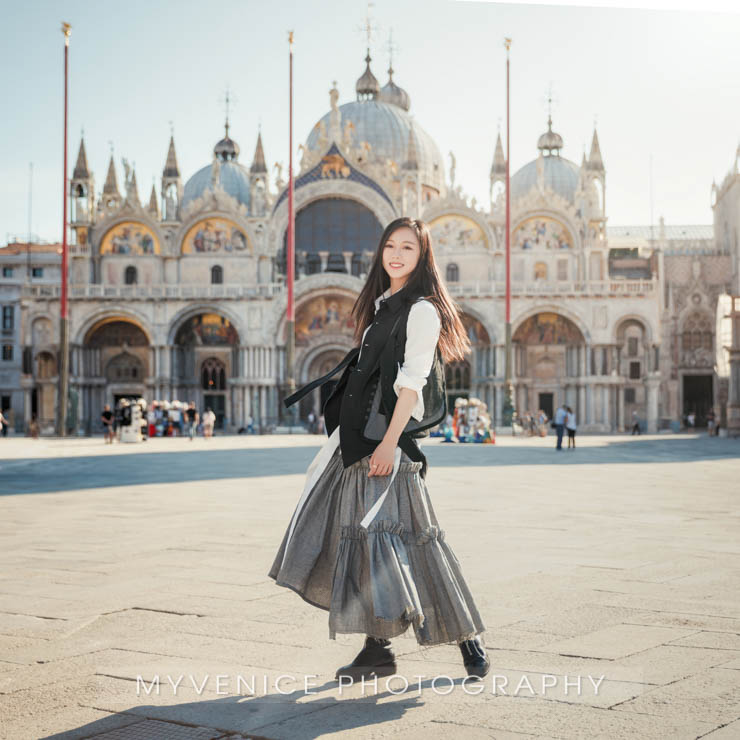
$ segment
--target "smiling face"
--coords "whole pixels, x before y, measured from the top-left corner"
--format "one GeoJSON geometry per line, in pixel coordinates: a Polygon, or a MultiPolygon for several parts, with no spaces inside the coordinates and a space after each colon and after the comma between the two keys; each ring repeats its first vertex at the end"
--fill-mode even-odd
{"type": "Polygon", "coordinates": [[[420,255],[420,245],[415,231],[409,227],[404,226],[395,230],[388,238],[383,248],[382,261],[383,267],[393,283],[402,285],[417,266],[420,255]]]}

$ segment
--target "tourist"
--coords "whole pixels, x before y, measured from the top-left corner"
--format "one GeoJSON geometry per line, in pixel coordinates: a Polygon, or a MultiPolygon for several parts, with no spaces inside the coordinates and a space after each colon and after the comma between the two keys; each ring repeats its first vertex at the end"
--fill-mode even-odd
{"type": "Polygon", "coordinates": [[[40,429],[36,413],[32,414],[29,426],[29,432],[32,439],[39,439],[40,429]]]}
{"type": "Polygon", "coordinates": [[[101,414],[101,419],[103,426],[105,443],[113,443],[114,431],[113,427],[114,421],[114,416],[109,404],[106,404],[102,413],[101,414]]]}
{"type": "Polygon", "coordinates": [[[148,436],[153,438],[156,434],[156,430],[155,426],[156,422],[156,410],[158,407],[157,401],[154,401],[147,414],[148,430],[148,436]]]}
{"type": "Polygon", "coordinates": [[[634,437],[635,434],[640,435],[641,431],[638,415],[636,410],[632,410],[632,428],[631,433],[634,437]]]}
{"type": "Polygon", "coordinates": [[[568,448],[575,449],[576,445],[575,446],[576,427],[577,429],[575,413],[569,405],[566,409],[567,413],[565,423],[568,435],[568,448]]]}
{"type": "Polygon", "coordinates": [[[491,664],[478,636],[485,629],[458,562],[442,535],[424,482],[428,462],[411,434],[424,435],[445,418],[444,363],[461,360],[470,347],[459,309],[448,294],[435,263],[429,227],[421,220],[402,217],[391,222],[384,230],[366,280],[353,309],[357,344],[333,370],[295,392],[283,401],[288,407],[344,369],[324,406],[328,439],[308,468],[304,490],[268,575],[280,585],[292,589],[310,604],[328,610],[330,639],[345,633],[365,634],[364,647],[351,663],[338,669],[335,678],[366,679],[396,674],[396,659],[389,640],[413,628],[417,642],[423,645],[458,643],[467,675],[484,677],[491,664]],[[443,557],[427,556],[420,551],[445,553],[443,557]],[[385,414],[377,410],[380,396],[385,414]]]}
{"type": "Polygon", "coordinates": [[[713,408],[710,408],[707,413],[706,416],[708,435],[710,437],[714,435],[715,423],[715,416],[713,408]]]}
{"type": "Polygon", "coordinates": [[[315,415],[312,410],[308,415],[308,425],[310,435],[315,433],[315,415]]]}
{"type": "Polygon", "coordinates": [[[192,442],[197,432],[197,427],[199,419],[199,414],[195,406],[194,401],[190,401],[185,413],[186,415],[190,441],[192,442]]]}
{"type": "Polygon", "coordinates": [[[209,438],[213,436],[213,432],[214,426],[216,420],[216,416],[211,408],[207,408],[203,416],[203,432],[204,438],[209,438]]]}
{"type": "Polygon", "coordinates": [[[567,416],[567,412],[565,404],[561,404],[556,411],[553,422],[557,437],[556,450],[562,450],[562,438],[563,440],[565,421],[567,416]]]}

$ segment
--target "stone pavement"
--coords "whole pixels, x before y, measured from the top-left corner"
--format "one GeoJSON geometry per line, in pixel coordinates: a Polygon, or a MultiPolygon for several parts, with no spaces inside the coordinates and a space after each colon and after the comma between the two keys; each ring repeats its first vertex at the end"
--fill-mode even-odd
{"type": "Polygon", "coordinates": [[[214,738],[539,738],[740,739],[740,441],[690,436],[583,437],[576,451],[554,452],[552,439],[500,439],[496,446],[425,444],[430,466],[427,482],[438,516],[481,609],[493,670],[480,685],[462,683],[463,671],[456,646],[421,649],[409,635],[394,641],[402,678],[340,689],[332,679],[336,667],[351,660],[361,645],[360,635],[329,641],[326,615],[265,576],[302,488],[304,472],[322,438],[306,436],[220,437],[208,440],[155,439],[141,445],[104,445],[101,439],[43,440],[0,439],[0,509],[0,738],[95,738],[110,740],[206,740],[214,738]]]}

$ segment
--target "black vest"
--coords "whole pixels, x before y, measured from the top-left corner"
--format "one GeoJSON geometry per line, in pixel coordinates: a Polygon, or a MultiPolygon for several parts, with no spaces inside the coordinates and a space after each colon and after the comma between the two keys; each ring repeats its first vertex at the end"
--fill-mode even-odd
{"type": "MultiPolygon", "coordinates": [[[[343,370],[342,376],[322,407],[328,436],[340,425],[340,447],[345,468],[364,457],[372,454],[382,438],[382,433],[392,416],[397,398],[393,386],[398,368],[403,364],[406,339],[406,325],[409,311],[414,300],[403,288],[381,302],[363,341],[362,352],[359,347],[352,348],[339,364],[327,374],[309,383],[284,400],[284,405],[288,407],[343,370]]],[[[438,347],[431,370],[422,392],[424,403],[424,416],[422,420],[410,419],[399,438],[398,445],[412,460],[422,462],[422,478],[426,472],[426,459],[414,440],[428,435],[429,429],[441,423],[446,415],[446,397],[444,365],[438,347]]]]}

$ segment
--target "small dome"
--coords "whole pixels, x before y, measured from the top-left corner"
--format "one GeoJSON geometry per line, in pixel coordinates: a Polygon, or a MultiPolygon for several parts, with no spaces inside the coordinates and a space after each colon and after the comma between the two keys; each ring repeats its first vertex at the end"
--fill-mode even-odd
{"type": "Polygon", "coordinates": [[[223,162],[226,162],[238,159],[240,150],[238,144],[229,137],[229,124],[227,120],[225,127],[225,137],[216,144],[213,151],[216,157],[223,162]]]}
{"type": "Polygon", "coordinates": [[[377,79],[370,70],[370,64],[371,58],[368,51],[365,59],[366,63],[366,69],[356,83],[356,89],[358,100],[371,99],[376,99],[380,90],[380,86],[377,79]]]}
{"type": "MultiPolygon", "coordinates": [[[[575,193],[579,185],[580,169],[577,164],[563,157],[550,155],[542,157],[544,180],[545,186],[565,198],[568,202],[573,203],[575,198],[575,193]]],[[[511,177],[511,191],[512,199],[526,195],[532,188],[537,186],[537,168],[538,160],[533,160],[521,168],[511,177]]]]}
{"type": "MultiPolygon", "coordinates": [[[[219,185],[240,203],[249,207],[250,199],[250,185],[249,172],[239,163],[227,160],[220,162],[219,173],[219,185]]],[[[194,174],[187,182],[184,187],[182,203],[182,207],[199,197],[207,190],[211,188],[213,165],[207,165],[194,174]]]]}
{"type": "Polygon", "coordinates": [[[552,131],[552,122],[551,117],[548,117],[548,131],[541,135],[538,140],[537,146],[540,151],[547,151],[551,154],[553,150],[557,152],[563,147],[563,140],[561,136],[555,132],[552,131]]]}
{"type": "Polygon", "coordinates": [[[410,98],[408,93],[402,88],[396,85],[392,78],[393,68],[389,67],[388,71],[389,75],[389,79],[387,83],[380,91],[378,98],[379,101],[398,106],[407,112],[410,108],[410,98]]]}

